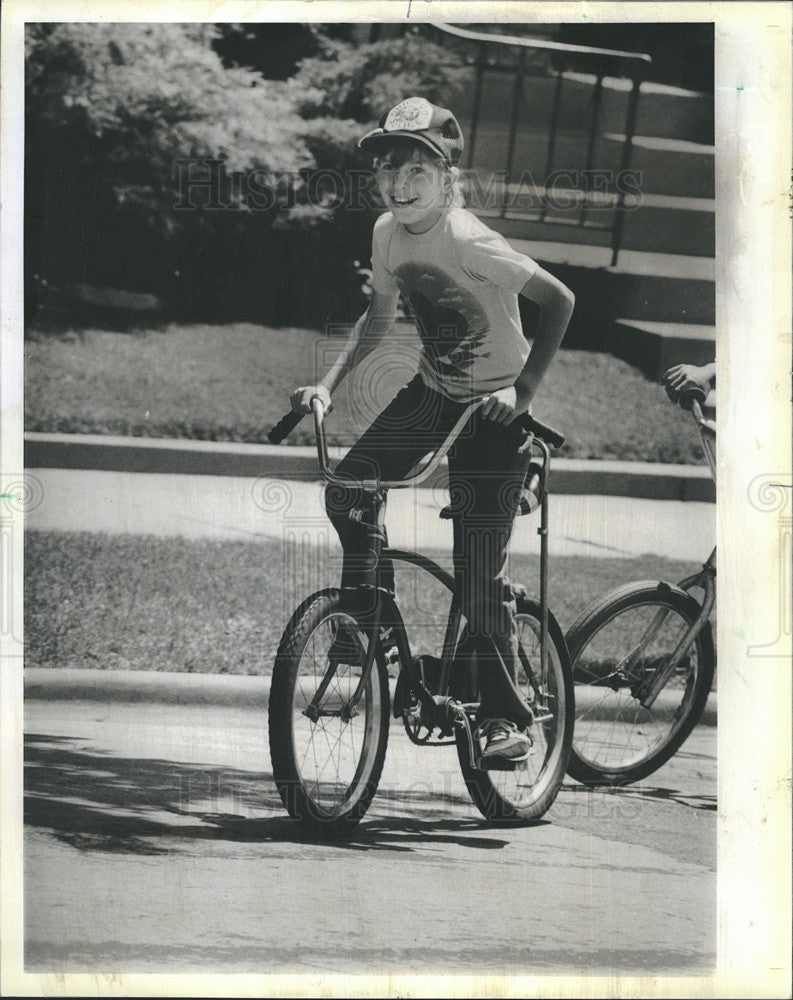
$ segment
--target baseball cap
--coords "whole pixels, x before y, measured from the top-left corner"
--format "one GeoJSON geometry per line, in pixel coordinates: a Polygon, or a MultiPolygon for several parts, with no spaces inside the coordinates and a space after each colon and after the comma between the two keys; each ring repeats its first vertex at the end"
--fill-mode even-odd
{"type": "Polygon", "coordinates": [[[395,137],[408,137],[424,145],[452,165],[457,165],[463,151],[464,141],[458,122],[451,111],[434,105],[423,97],[411,97],[399,103],[382,117],[377,127],[362,137],[357,145],[362,149],[374,152],[379,142],[395,137]]]}

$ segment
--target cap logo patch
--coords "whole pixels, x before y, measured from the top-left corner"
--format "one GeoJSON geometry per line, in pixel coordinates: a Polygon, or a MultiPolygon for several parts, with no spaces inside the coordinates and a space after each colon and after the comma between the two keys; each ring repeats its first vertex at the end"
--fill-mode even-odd
{"type": "Polygon", "coordinates": [[[400,130],[415,131],[421,131],[427,129],[432,121],[433,109],[431,104],[423,98],[409,98],[394,107],[387,116],[383,127],[385,131],[396,131],[400,130]]]}

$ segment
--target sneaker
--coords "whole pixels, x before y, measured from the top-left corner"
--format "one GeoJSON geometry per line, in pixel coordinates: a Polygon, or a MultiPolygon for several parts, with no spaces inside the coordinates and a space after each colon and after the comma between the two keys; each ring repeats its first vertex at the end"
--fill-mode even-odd
{"type": "Polygon", "coordinates": [[[339,624],[334,638],[328,652],[328,660],[336,665],[342,663],[352,666],[361,665],[362,661],[361,654],[361,645],[353,628],[346,624],[339,624]]]}
{"type": "Polygon", "coordinates": [[[476,737],[485,739],[485,745],[480,754],[480,764],[483,769],[509,769],[527,759],[531,750],[532,742],[528,734],[520,730],[515,723],[501,719],[488,719],[479,725],[476,731],[476,737]]]}

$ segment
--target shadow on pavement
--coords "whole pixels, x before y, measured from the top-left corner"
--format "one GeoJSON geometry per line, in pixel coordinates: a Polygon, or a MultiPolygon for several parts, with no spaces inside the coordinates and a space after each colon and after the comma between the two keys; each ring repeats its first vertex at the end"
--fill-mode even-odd
{"type": "MultiPolygon", "coordinates": [[[[320,843],[312,840],[285,813],[270,773],[154,759],[118,757],[85,747],[79,739],[30,734],[25,737],[24,820],[28,826],[50,831],[55,838],[80,850],[151,855],[177,853],[184,849],[183,840],[250,842],[320,843]],[[280,815],[261,816],[272,809],[280,815]]],[[[511,841],[499,838],[481,820],[437,814],[452,801],[450,797],[380,789],[373,808],[399,810],[400,815],[366,818],[347,839],[322,841],[321,846],[348,850],[409,852],[429,844],[455,844],[463,847],[490,850],[506,847],[511,841]],[[417,817],[404,816],[404,812],[415,809],[417,817]]],[[[472,809],[466,799],[453,801],[472,809]]]]}
{"type": "Polygon", "coordinates": [[[624,799],[655,800],[674,802],[688,808],[707,811],[717,811],[717,800],[715,794],[697,793],[687,793],[680,789],[658,786],[650,786],[641,784],[619,787],[602,786],[598,787],[590,787],[579,784],[565,783],[564,791],[582,794],[616,796],[624,799]]]}

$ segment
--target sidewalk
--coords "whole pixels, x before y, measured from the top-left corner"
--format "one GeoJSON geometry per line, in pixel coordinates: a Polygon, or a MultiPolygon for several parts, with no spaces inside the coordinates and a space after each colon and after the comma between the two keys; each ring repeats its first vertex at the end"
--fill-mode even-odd
{"type": "MultiPolygon", "coordinates": [[[[80,531],[256,541],[269,538],[315,543],[318,547],[336,549],[338,542],[324,511],[322,483],[291,480],[210,475],[186,475],[32,468],[26,475],[34,478],[32,491],[41,501],[24,516],[27,529],[80,531]]],[[[597,495],[553,495],[549,503],[549,550],[552,555],[627,558],[649,553],[696,563],[705,559],[715,541],[715,507],[711,503],[655,500],[597,495]]],[[[426,551],[452,551],[452,522],[439,520],[438,512],[448,500],[447,489],[442,487],[390,491],[386,521],[391,546],[426,551]]],[[[516,553],[539,552],[538,515],[517,518],[510,548],[516,553]]]]}

